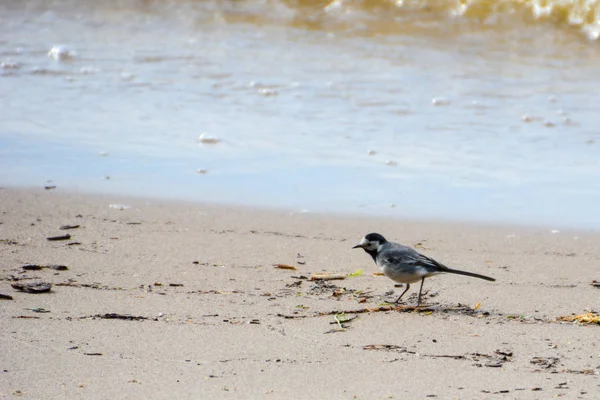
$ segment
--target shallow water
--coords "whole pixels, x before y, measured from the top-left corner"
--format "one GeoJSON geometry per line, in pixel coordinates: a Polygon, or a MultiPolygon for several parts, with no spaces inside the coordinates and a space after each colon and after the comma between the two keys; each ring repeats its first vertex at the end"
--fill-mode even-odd
{"type": "Polygon", "coordinates": [[[429,218],[465,219],[600,228],[600,172],[598,114],[600,107],[600,50],[594,34],[597,23],[574,5],[585,4],[597,10],[596,2],[545,2],[556,7],[548,16],[534,7],[538,2],[491,2],[472,1],[466,11],[455,1],[410,2],[229,1],[58,1],[48,5],[40,1],[7,1],[0,9],[0,118],[0,185],[41,185],[51,179],[57,187],[279,207],[294,210],[360,212],[429,218]],[[70,52],[71,57],[49,57],[53,45],[70,52]],[[201,133],[220,139],[215,145],[198,142],[201,133]]]}

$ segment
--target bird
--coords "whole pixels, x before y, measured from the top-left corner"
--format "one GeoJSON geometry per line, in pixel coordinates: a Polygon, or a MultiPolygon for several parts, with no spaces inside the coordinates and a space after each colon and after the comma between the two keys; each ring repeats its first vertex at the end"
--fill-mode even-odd
{"type": "Polygon", "coordinates": [[[433,259],[422,254],[410,247],[397,243],[388,241],[380,233],[369,233],[352,249],[361,248],[372,257],[374,261],[382,270],[385,276],[396,282],[402,283],[406,284],[406,288],[394,303],[397,304],[409,289],[411,283],[421,281],[417,304],[418,307],[421,303],[421,298],[423,285],[425,278],[444,273],[449,273],[473,277],[490,281],[494,281],[497,279],[491,277],[475,273],[450,268],[440,263],[433,259]]]}

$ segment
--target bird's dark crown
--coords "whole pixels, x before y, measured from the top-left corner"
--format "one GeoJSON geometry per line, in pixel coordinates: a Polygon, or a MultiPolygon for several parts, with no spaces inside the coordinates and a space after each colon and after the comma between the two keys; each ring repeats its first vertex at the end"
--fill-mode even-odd
{"type": "Polygon", "coordinates": [[[370,242],[378,242],[381,244],[386,243],[387,241],[381,234],[377,233],[370,233],[365,236],[365,239],[370,242]]]}

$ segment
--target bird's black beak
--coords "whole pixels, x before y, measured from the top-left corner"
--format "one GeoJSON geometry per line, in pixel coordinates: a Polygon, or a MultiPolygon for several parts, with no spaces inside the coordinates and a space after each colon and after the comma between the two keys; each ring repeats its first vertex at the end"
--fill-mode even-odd
{"type": "Polygon", "coordinates": [[[357,245],[351,248],[353,249],[360,248],[364,247],[360,244],[357,245]]]}

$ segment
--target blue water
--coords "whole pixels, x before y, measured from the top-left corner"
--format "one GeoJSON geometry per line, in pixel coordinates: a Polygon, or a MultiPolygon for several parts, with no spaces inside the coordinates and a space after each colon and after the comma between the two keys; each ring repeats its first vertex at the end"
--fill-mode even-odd
{"type": "Polygon", "coordinates": [[[518,30],[466,30],[448,35],[361,35],[277,25],[188,18],[184,13],[102,9],[86,14],[85,2],[77,11],[53,10],[34,0],[35,7],[3,10],[6,21],[0,32],[0,160],[0,185],[41,186],[49,179],[61,189],[130,194],[282,208],[293,211],[358,213],[420,218],[434,218],[600,228],[600,141],[596,118],[600,105],[600,48],[568,31],[557,31],[545,26],[523,26],[518,30]],[[60,43],[77,52],[72,59],[57,61],[46,56],[51,47],[60,43]],[[201,144],[197,139],[202,132],[220,139],[218,145],[201,144]]]}

